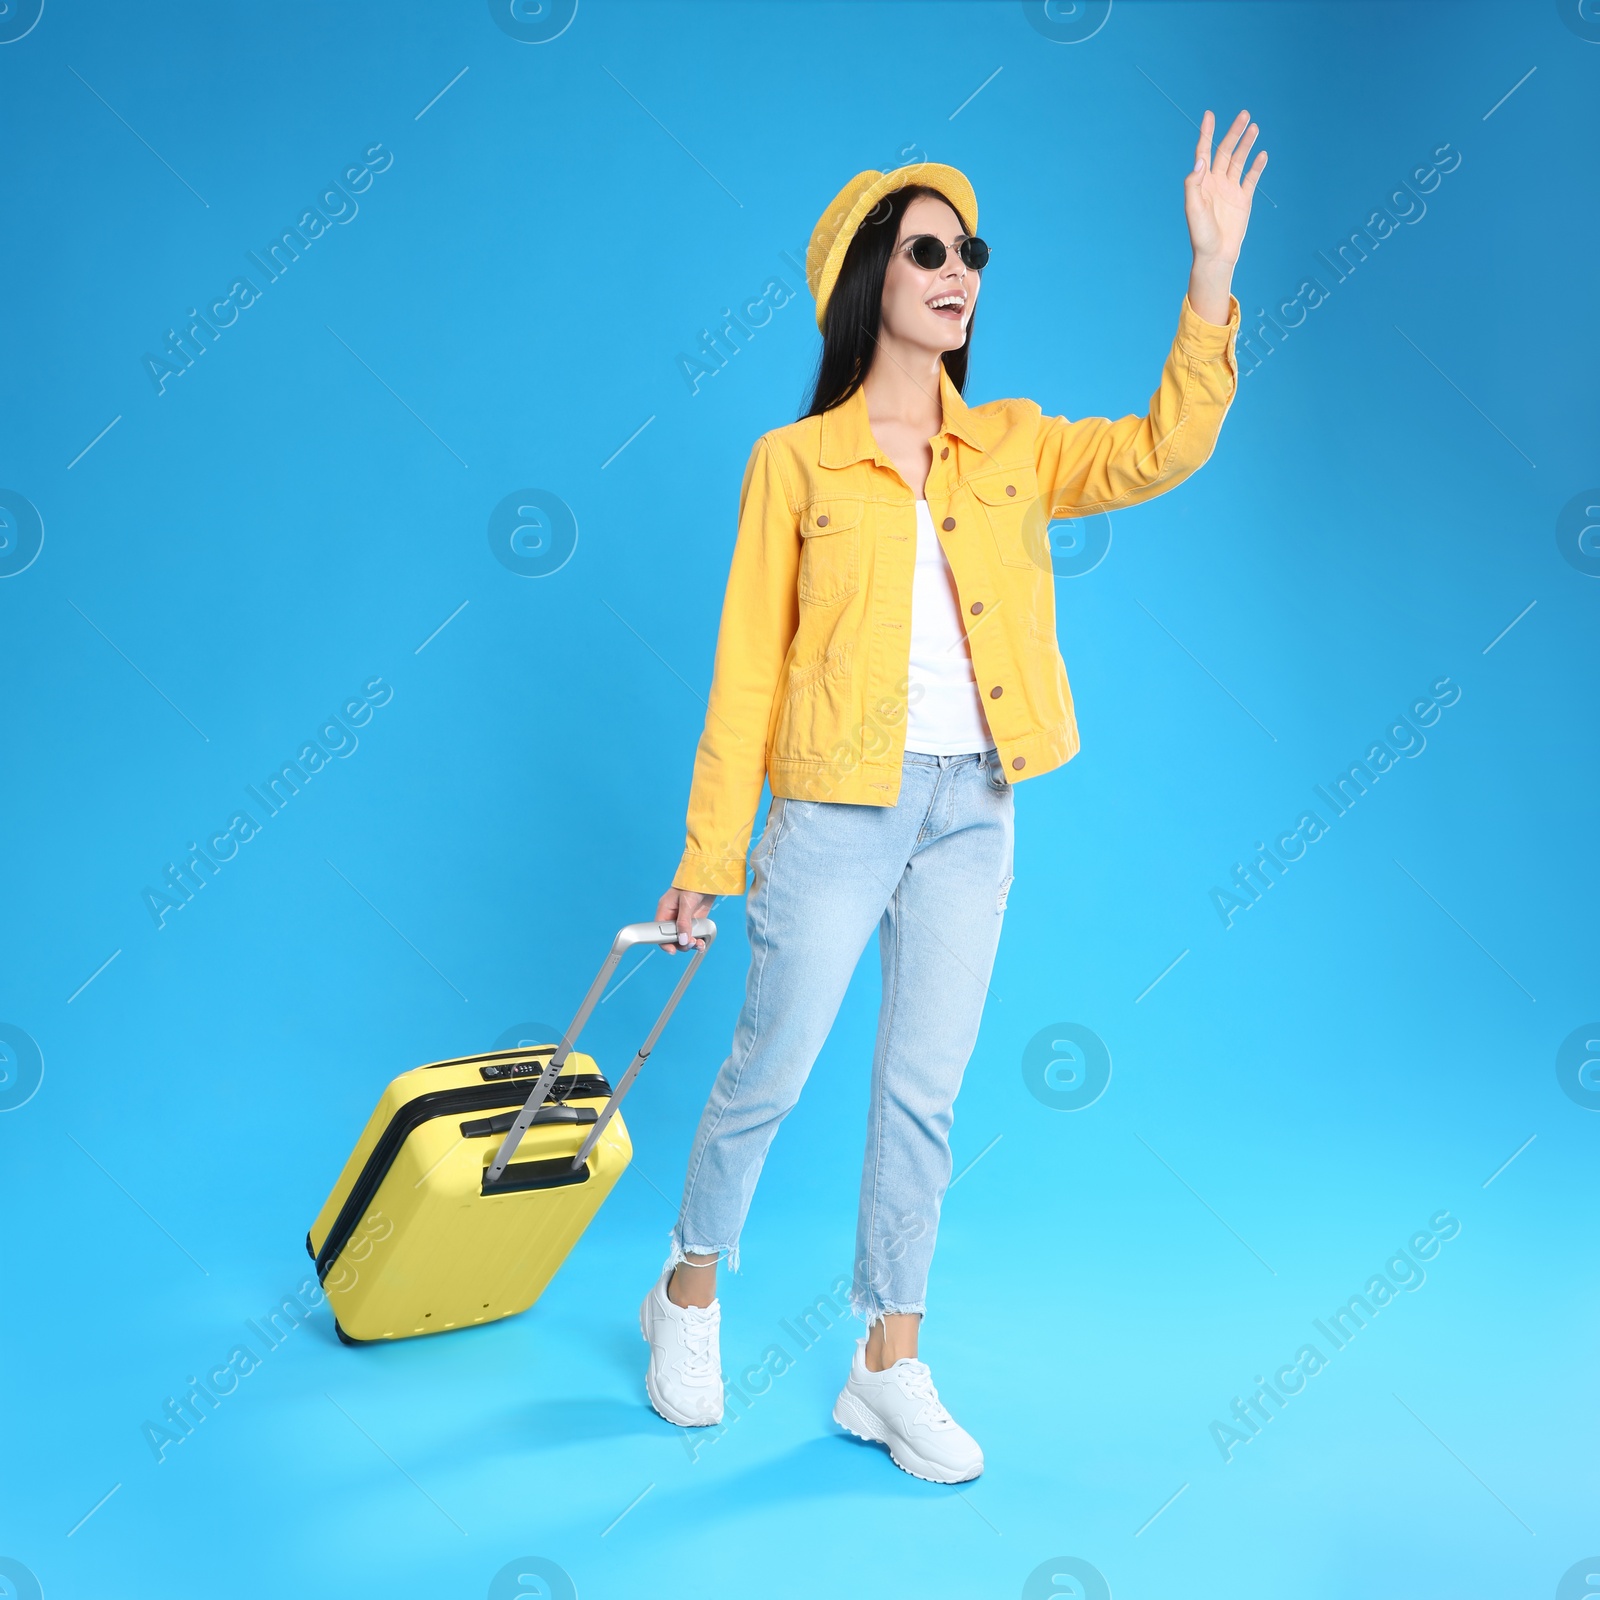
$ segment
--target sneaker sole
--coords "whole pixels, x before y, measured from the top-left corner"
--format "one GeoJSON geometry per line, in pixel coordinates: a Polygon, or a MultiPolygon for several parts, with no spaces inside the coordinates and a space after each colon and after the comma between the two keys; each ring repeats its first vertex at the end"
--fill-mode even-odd
{"type": "MultiPolygon", "coordinates": [[[[658,1397],[653,1387],[650,1370],[648,1366],[645,1378],[645,1390],[650,1407],[664,1420],[676,1426],[688,1428],[716,1426],[722,1423],[722,1414],[720,1409],[716,1417],[704,1419],[683,1417],[673,1414],[658,1397]]],[[[650,1341],[645,1324],[644,1304],[640,1305],[639,1320],[641,1336],[649,1347],[650,1341]]]]}
{"type": "Polygon", "coordinates": [[[901,1470],[924,1481],[945,1484],[953,1484],[971,1481],[981,1475],[983,1468],[981,1464],[976,1471],[958,1475],[927,1461],[890,1438],[874,1414],[845,1390],[838,1396],[832,1414],[835,1422],[852,1434],[866,1442],[885,1445],[892,1462],[901,1470]]]}

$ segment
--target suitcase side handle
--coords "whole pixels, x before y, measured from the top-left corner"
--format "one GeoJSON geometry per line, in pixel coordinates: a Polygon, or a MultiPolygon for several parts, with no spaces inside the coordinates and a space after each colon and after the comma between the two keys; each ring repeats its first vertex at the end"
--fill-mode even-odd
{"type": "MultiPolygon", "coordinates": [[[[640,922],[623,927],[619,932],[576,1014],[485,1173],[485,1186],[497,1183],[547,1095],[625,951],[640,943],[663,944],[677,940],[677,928],[674,922],[640,922]]],[[[633,1082],[716,937],[715,923],[701,918],[693,924],[692,937],[705,939],[704,948],[696,951],[662,1009],[645,1040],[605,1106],[572,1166],[582,1166],[633,1082]]]]}

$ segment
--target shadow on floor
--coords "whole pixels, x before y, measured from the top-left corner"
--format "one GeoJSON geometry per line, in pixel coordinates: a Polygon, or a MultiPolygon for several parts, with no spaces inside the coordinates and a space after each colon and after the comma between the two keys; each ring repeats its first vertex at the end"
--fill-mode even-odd
{"type": "Polygon", "coordinates": [[[839,1431],[831,1431],[741,1471],[714,1472],[710,1467],[721,1451],[735,1449],[731,1433],[701,1446],[693,1463],[685,1452],[685,1470],[644,1500],[633,1515],[649,1526],[660,1520],[680,1525],[687,1514],[699,1522],[730,1519],[768,1507],[836,1496],[874,1497],[886,1500],[951,1498],[953,1488],[922,1481],[895,1468],[884,1446],[870,1444],[839,1431]]]}

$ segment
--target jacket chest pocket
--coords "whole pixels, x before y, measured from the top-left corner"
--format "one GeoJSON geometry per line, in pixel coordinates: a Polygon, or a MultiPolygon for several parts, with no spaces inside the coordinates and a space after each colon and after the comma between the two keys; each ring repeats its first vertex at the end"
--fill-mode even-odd
{"type": "Polygon", "coordinates": [[[833,605],[855,594],[859,587],[863,500],[828,497],[809,504],[802,513],[799,530],[803,541],[798,579],[798,595],[802,602],[814,605],[833,605]]]}
{"type": "Polygon", "coordinates": [[[966,486],[981,506],[989,523],[1002,564],[1050,573],[1047,509],[1038,491],[1036,469],[1031,465],[987,472],[968,481],[966,486]]]}

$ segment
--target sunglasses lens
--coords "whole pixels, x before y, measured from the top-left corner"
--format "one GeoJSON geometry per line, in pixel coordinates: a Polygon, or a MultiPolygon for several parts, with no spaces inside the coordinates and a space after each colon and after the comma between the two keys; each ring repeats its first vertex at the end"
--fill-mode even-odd
{"type": "Polygon", "coordinates": [[[963,239],[960,249],[961,258],[970,270],[980,270],[987,266],[990,254],[988,245],[980,238],[963,239]]]}
{"type": "Polygon", "coordinates": [[[936,269],[944,264],[947,253],[946,248],[942,241],[931,235],[922,235],[911,241],[909,252],[912,259],[919,268],[926,270],[936,269]]]}

